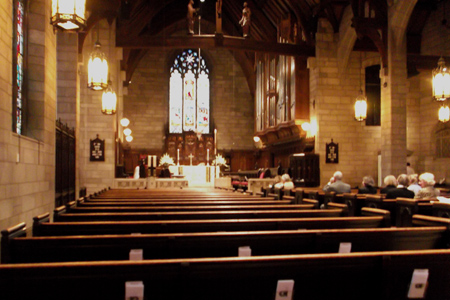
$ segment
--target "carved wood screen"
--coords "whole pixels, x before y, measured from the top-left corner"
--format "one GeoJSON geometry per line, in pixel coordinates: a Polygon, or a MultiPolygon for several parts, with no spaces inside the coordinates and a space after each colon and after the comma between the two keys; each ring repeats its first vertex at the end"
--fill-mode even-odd
{"type": "Polygon", "coordinates": [[[75,171],[76,173],[75,164],[75,142],[76,142],[74,129],[70,129],[66,124],[62,124],[60,120],[56,120],[56,140],[55,151],[56,155],[55,174],[55,207],[58,207],[76,199],[75,184],[75,171]]]}
{"type": "Polygon", "coordinates": [[[175,163],[177,163],[179,158],[180,165],[190,165],[191,156],[192,154],[192,165],[197,165],[201,163],[207,164],[208,154],[209,149],[209,164],[211,164],[214,159],[214,134],[204,134],[199,137],[193,132],[186,132],[182,134],[168,134],[166,137],[166,152],[173,158],[175,163]]]}

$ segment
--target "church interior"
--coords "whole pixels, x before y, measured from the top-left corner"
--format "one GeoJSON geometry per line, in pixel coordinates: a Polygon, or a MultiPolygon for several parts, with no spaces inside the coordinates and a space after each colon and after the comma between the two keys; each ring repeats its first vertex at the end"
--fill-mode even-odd
{"type": "MultiPolygon", "coordinates": [[[[107,195],[126,185],[131,196],[141,188],[151,197],[170,180],[181,190],[189,190],[186,176],[202,188],[213,187],[223,181],[230,189],[234,180],[246,181],[251,177],[262,178],[265,170],[290,174],[296,188],[322,189],[337,170],[343,173],[343,181],[357,190],[365,176],[373,177],[376,187],[383,188],[385,176],[406,174],[408,162],[418,175],[430,171],[444,191],[450,179],[449,85],[438,91],[434,73],[443,71],[442,82],[450,77],[444,63],[450,64],[450,1],[446,0],[177,0],[100,0],[70,1],[74,9],[54,14],[62,0],[1,0],[0,5],[0,120],[0,230],[24,222],[30,226],[34,219],[80,198],[102,191],[107,195]],[[145,172],[136,177],[141,163],[145,164],[145,172]],[[96,60],[107,68],[93,67],[96,60]],[[83,12],[73,19],[72,12],[83,12]],[[112,105],[105,105],[111,95],[112,105]],[[219,167],[219,158],[225,167],[219,167]]],[[[430,299],[441,299],[432,290],[430,299]]],[[[387,299],[404,299],[390,295],[387,299]]]]}

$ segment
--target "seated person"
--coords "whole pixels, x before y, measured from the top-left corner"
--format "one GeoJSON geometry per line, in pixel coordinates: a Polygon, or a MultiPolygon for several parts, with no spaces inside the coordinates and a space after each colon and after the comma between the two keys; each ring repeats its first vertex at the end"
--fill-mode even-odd
{"type": "Polygon", "coordinates": [[[294,187],[294,185],[289,175],[290,174],[283,174],[281,177],[281,181],[275,184],[274,187],[280,189],[288,190],[292,190],[294,187]]]}
{"type": "Polygon", "coordinates": [[[385,187],[381,189],[380,193],[383,194],[387,194],[387,192],[391,189],[393,189],[397,187],[397,182],[396,178],[392,175],[389,175],[385,177],[384,181],[385,187]]]}
{"type": "Polygon", "coordinates": [[[366,177],[363,177],[362,185],[363,185],[362,187],[358,189],[358,194],[377,194],[377,188],[373,186],[375,185],[374,180],[373,178],[369,176],[364,176],[366,177]]]}
{"type": "Polygon", "coordinates": [[[409,180],[410,184],[409,182],[408,190],[410,190],[414,192],[416,196],[419,191],[420,191],[422,187],[418,184],[418,174],[412,174],[408,176],[409,180]]]}
{"type": "Polygon", "coordinates": [[[323,191],[328,192],[333,191],[337,193],[337,194],[350,193],[351,189],[350,185],[343,182],[342,181],[343,176],[342,172],[338,171],[336,171],[330,179],[330,181],[323,187],[323,191]]]}
{"type": "Polygon", "coordinates": [[[274,177],[274,181],[272,185],[271,183],[269,186],[269,188],[273,189],[271,188],[282,188],[283,186],[281,176],[278,175],[274,177]]]}
{"type": "Polygon", "coordinates": [[[414,192],[407,189],[409,182],[408,175],[404,174],[400,174],[397,179],[398,185],[396,188],[391,189],[390,188],[386,194],[386,199],[395,199],[400,197],[405,198],[414,198],[415,195],[414,192]]]}
{"type": "Polygon", "coordinates": [[[435,183],[434,176],[432,173],[424,173],[419,176],[419,185],[423,188],[415,195],[414,199],[436,199],[438,198],[436,197],[440,195],[440,191],[434,188],[435,183]]]}

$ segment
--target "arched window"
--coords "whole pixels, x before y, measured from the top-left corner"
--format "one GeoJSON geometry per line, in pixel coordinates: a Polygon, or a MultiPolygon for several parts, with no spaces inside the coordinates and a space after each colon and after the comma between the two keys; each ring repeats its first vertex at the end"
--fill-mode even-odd
{"type": "Polygon", "coordinates": [[[197,51],[189,49],[184,51],[176,57],[170,71],[170,80],[169,107],[170,111],[169,128],[169,133],[182,133],[185,131],[193,131],[200,134],[206,134],[210,133],[210,92],[209,69],[207,68],[205,60],[201,57],[197,51]]]}

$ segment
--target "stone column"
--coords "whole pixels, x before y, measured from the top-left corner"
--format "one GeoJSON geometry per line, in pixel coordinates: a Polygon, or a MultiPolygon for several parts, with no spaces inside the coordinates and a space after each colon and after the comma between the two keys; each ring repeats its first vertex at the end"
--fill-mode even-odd
{"type": "Polygon", "coordinates": [[[407,91],[408,91],[407,82],[406,45],[406,39],[402,37],[405,33],[406,27],[404,23],[398,21],[400,17],[398,12],[398,8],[396,5],[389,7],[388,32],[388,47],[387,51],[388,55],[388,66],[383,68],[380,75],[382,87],[381,94],[381,157],[382,177],[389,175],[397,176],[406,172],[407,143],[406,126],[406,113],[407,91]]]}

